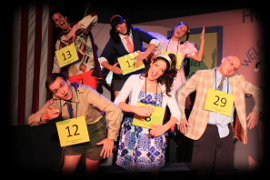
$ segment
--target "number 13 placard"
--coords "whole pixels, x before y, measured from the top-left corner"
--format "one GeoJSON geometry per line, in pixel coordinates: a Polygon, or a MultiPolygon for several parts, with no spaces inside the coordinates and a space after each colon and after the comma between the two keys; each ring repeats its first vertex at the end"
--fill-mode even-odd
{"type": "Polygon", "coordinates": [[[212,89],[214,88],[209,88],[208,91],[204,108],[210,111],[217,112],[217,113],[229,116],[231,116],[234,100],[234,95],[230,94],[218,90],[212,89]]]}
{"type": "Polygon", "coordinates": [[[65,47],[60,49],[60,50],[55,51],[55,52],[59,66],[60,68],[70,64],[78,60],[79,59],[77,53],[76,48],[74,43],[73,43],[70,45],[65,47]]]}

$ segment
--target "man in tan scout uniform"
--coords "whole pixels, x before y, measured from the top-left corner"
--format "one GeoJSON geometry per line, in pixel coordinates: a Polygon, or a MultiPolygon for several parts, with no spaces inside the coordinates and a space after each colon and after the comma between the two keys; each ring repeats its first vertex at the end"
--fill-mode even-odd
{"type": "Polygon", "coordinates": [[[64,155],[64,163],[62,173],[66,175],[74,174],[75,171],[82,154],[86,153],[86,159],[85,163],[86,167],[86,174],[96,174],[100,158],[105,158],[112,154],[112,152],[114,141],[117,137],[120,126],[120,120],[121,110],[116,105],[89,86],[83,85],[79,85],[76,83],[69,84],[71,83],[61,74],[54,73],[47,78],[46,87],[49,91],[53,93],[53,98],[46,103],[43,108],[29,117],[28,122],[29,126],[36,126],[41,125],[61,115],[63,119],[70,119],[74,117],[79,117],[84,116],[86,121],[90,142],[68,146],[65,148],[64,155]],[[109,127],[108,128],[107,139],[106,136],[106,130],[105,121],[103,117],[103,113],[101,111],[105,112],[109,127]]]}

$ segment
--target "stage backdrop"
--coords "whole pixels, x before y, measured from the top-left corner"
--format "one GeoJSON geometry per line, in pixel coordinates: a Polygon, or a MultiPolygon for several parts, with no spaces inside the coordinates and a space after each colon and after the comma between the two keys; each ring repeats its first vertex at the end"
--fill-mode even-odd
{"type": "Polygon", "coordinates": [[[44,86],[47,75],[51,73],[52,59],[53,59],[52,55],[53,33],[53,26],[49,18],[49,13],[53,8],[49,3],[34,3],[34,2],[28,5],[25,3],[21,7],[18,3],[13,14],[14,16],[12,38],[12,53],[10,57],[12,73],[11,71],[10,104],[10,125],[25,125],[30,114],[37,111],[43,106],[50,95],[47,92],[44,86]]]}

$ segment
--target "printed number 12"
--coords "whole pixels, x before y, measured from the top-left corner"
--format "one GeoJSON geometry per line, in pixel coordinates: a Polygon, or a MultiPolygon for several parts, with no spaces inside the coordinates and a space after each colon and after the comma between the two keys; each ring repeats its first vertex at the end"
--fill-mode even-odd
{"type": "MultiPolygon", "coordinates": [[[[74,133],[74,137],[75,136],[77,135],[79,135],[81,134],[76,132],[78,131],[78,127],[75,123],[72,127],[74,127],[75,125],[76,129],[74,133]]],[[[73,136],[73,135],[70,134],[70,130],[68,125],[65,129],[69,130],[68,131],[68,136],[66,137],[70,137],[73,136]]]]}

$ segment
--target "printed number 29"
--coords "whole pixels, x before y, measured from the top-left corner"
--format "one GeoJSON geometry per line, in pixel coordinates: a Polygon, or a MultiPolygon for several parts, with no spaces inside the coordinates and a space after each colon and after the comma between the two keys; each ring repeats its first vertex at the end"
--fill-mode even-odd
{"type": "Polygon", "coordinates": [[[219,102],[220,98],[220,97],[216,95],[215,97],[217,97],[217,101],[216,101],[212,104],[223,107],[226,106],[227,100],[226,98],[221,98],[221,102],[223,105],[216,104],[219,102]]]}
{"type": "Polygon", "coordinates": [[[66,51],[66,55],[66,57],[65,54],[65,53],[62,53],[62,55],[64,59],[62,60],[66,60],[66,58],[67,55],[67,58],[71,58],[71,54],[70,51],[66,51]]]}
{"type": "MultiPolygon", "coordinates": [[[[80,135],[80,133],[77,133],[78,129],[78,127],[75,123],[72,127],[75,127],[76,129],[74,133],[74,135],[75,136],[78,135],[80,135]]],[[[68,133],[68,136],[66,137],[72,137],[73,135],[70,134],[70,129],[68,125],[65,129],[67,129],[68,133]]]]}

